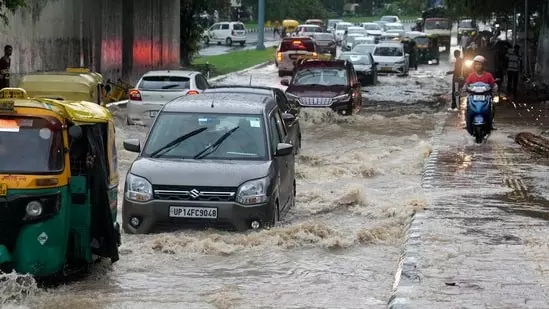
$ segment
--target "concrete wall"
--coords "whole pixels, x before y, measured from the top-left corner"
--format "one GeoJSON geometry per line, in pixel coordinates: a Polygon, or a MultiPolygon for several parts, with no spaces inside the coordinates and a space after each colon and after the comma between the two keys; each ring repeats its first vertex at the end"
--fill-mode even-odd
{"type": "Polygon", "coordinates": [[[25,73],[39,71],[63,70],[67,67],[86,67],[101,73],[107,78],[115,79],[122,78],[133,83],[144,71],[160,68],[179,68],[179,32],[180,0],[27,0],[29,8],[20,10],[14,15],[9,16],[9,25],[0,27],[0,45],[11,44],[14,48],[12,59],[12,85],[25,73]]]}

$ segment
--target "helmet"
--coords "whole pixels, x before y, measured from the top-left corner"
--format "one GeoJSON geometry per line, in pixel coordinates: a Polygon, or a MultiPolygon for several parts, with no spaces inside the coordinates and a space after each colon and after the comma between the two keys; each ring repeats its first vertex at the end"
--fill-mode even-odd
{"type": "Polygon", "coordinates": [[[484,64],[486,60],[485,59],[483,56],[479,55],[478,55],[473,58],[473,62],[478,62],[482,64],[484,64]]]}

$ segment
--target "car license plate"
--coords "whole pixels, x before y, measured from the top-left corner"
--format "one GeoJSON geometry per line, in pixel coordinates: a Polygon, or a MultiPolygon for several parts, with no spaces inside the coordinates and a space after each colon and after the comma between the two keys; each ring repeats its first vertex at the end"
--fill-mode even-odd
{"type": "Polygon", "coordinates": [[[386,71],[391,72],[392,71],[392,67],[383,67],[382,66],[381,71],[386,71]]]}
{"type": "Polygon", "coordinates": [[[479,115],[478,115],[476,116],[475,116],[474,120],[474,124],[479,125],[477,124],[482,124],[484,123],[484,119],[483,116],[479,115]]]}
{"type": "Polygon", "coordinates": [[[7,192],[8,188],[7,184],[3,183],[1,184],[0,185],[0,196],[7,196],[7,192]]]}
{"type": "Polygon", "coordinates": [[[485,95],[473,95],[473,100],[476,101],[484,101],[485,99],[485,95]]]}
{"type": "Polygon", "coordinates": [[[169,217],[192,218],[215,219],[218,217],[218,213],[217,208],[207,207],[184,207],[170,206],[170,210],[169,217]]]}
{"type": "Polygon", "coordinates": [[[157,116],[158,112],[159,111],[150,111],[150,116],[151,118],[155,118],[157,116]]]}

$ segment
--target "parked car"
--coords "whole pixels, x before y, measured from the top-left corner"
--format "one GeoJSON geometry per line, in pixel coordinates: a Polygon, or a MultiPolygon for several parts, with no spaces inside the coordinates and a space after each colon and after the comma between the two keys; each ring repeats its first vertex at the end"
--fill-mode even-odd
{"type": "Polygon", "coordinates": [[[287,74],[291,74],[299,58],[308,57],[314,58],[318,56],[317,45],[313,39],[309,37],[292,37],[288,38],[283,38],[280,44],[279,50],[276,57],[276,61],[278,64],[278,75],[281,77],[287,74]]]}
{"type": "Polygon", "coordinates": [[[286,125],[291,144],[294,145],[294,150],[295,154],[298,154],[301,148],[301,137],[302,137],[299,120],[300,114],[300,107],[292,102],[289,101],[281,88],[271,87],[253,86],[231,85],[224,85],[222,86],[216,86],[208,89],[203,93],[225,93],[234,94],[251,95],[255,94],[261,96],[269,96],[274,99],[282,113],[283,119],[286,125]]]}
{"type": "Polygon", "coordinates": [[[362,102],[362,94],[360,84],[352,63],[341,60],[304,60],[299,63],[291,79],[282,79],[281,84],[288,87],[286,90],[286,95],[290,101],[295,101],[300,107],[317,108],[329,108],[343,115],[351,115],[360,111],[362,102]]]}
{"type": "Polygon", "coordinates": [[[209,29],[204,32],[203,39],[205,44],[215,43],[219,44],[224,43],[228,46],[232,46],[233,43],[238,43],[242,46],[244,46],[246,42],[247,36],[247,32],[245,27],[243,23],[239,22],[220,22],[212,25],[209,29]]]}
{"type": "Polygon", "coordinates": [[[373,52],[374,60],[379,64],[378,71],[384,73],[396,73],[402,75],[407,75],[409,72],[409,55],[404,52],[403,45],[399,42],[380,42],[376,47],[373,52]]]}
{"type": "Polygon", "coordinates": [[[317,45],[318,53],[322,53],[331,54],[335,59],[337,52],[337,45],[334,34],[330,33],[316,33],[312,36],[317,45]]]}
{"type": "Polygon", "coordinates": [[[379,24],[371,22],[372,23],[362,23],[361,26],[365,29],[368,36],[372,36],[377,37],[381,36],[384,30],[383,29],[379,24]]]}
{"type": "Polygon", "coordinates": [[[388,16],[382,16],[380,19],[380,21],[383,21],[387,23],[400,23],[400,20],[398,16],[392,16],[386,15],[388,16]]]}
{"type": "Polygon", "coordinates": [[[343,41],[341,45],[342,50],[345,51],[350,51],[352,48],[354,44],[355,39],[365,37],[363,34],[359,33],[349,33],[344,36],[343,41]]]}
{"type": "Polygon", "coordinates": [[[341,43],[346,32],[349,27],[353,27],[353,24],[348,22],[340,22],[336,25],[335,30],[336,40],[339,45],[341,43]]]}
{"type": "Polygon", "coordinates": [[[315,34],[318,33],[322,33],[323,31],[322,27],[312,24],[307,24],[303,25],[299,25],[297,29],[297,35],[303,37],[307,37],[307,36],[311,37],[315,34]]]}
{"type": "Polygon", "coordinates": [[[126,121],[128,125],[138,124],[145,125],[150,125],[158,113],[165,103],[173,99],[181,96],[198,94],[210,87],[209,83],[202,73],[194,71],[170,70],[165,71],[150,71],[143,75],[137,83],[136,88],[129,91],[129,98],[127,106],[127,116],[126,121]]]}
{"type": "Polygon", "coordinates": [[[340,60],[344,60],[349,61],[352,63],[358,78],[362,86],[376,85],[378,80],[377,77],[377,66],[375,61],[371,53],[363,54],[356,53],[352,52],[344,52],[337,58],[340,60]]]}
{"type": "Polygon", "coordinates": [[[295,204],[296,188],[294,151],[278,105],[271,96],[211,93],[178,98],[166,104],[159,114],[147,137],[143,147],[138,139],[124,140],[124,150],[140,153],[130,167],[126,177],[122,214],[123,228],[128,233],[136,234],[149,233],[160,225],[231,227],[241,231],[274,225],[295,204]]]}

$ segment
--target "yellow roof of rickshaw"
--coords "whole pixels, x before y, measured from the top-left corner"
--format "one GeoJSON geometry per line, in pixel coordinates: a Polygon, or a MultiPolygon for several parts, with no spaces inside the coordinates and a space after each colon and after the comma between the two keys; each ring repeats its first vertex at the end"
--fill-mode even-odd
{"type": "Polygon", "coordinates": [[[296,25],[295,26],[299,25],[299,22],[296,20],[283,20],[282,23],[283,26],[292,26],[296,25]]]}
{"type": "Polygon", "coordinates": [[[73,92],[90,94],[94,92],[98,84],[102,82],[102,76],[98,77],[87,73],[55,72],[41,72],[26,75],[22,78],[18,85],[19,88],[25,88],[33,97],[32,93],[36,92],[51,93],[60,93],[73,92]]]}
{"type": "Polygon", "coordinates": [[[26,108],[43,109],[53,111],[61,117],[67,119],[76,124],[82,124],[103,123],[112,121],[113,119],[112,115],[108,108],[102,106],[95,103],[83,101],[62,101],[38,98],[32,98],[28,97],[24,98],[27,94],[25,90],[20,88],[5,88],[0,91],[0,104],[13,104],[14,107],[26,108]],[[9,98],[2,95],[6,92],[13,92],[20,93],[14,98],[9,98]]]}

